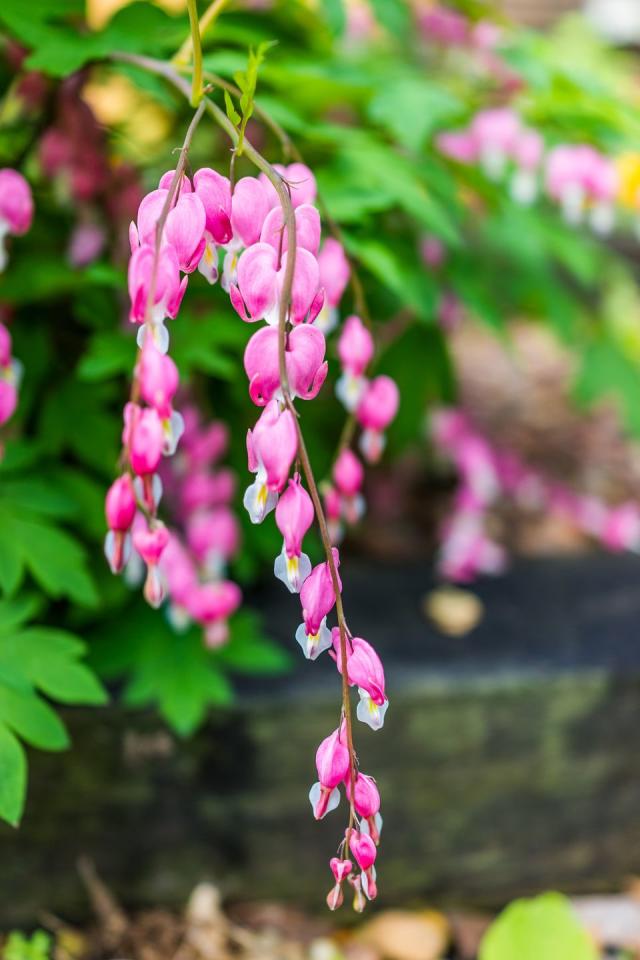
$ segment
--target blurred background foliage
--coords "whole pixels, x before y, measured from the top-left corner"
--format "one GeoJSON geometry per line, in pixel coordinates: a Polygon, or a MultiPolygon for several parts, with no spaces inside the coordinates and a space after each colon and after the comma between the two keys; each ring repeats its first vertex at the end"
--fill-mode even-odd
{"type": "MultiPolygon", "coordinates": [[[[189,32],[184,4],[66,0],[30,0],[4,0],[0,6],[0,165],[21,168],[35,190],[36,218],[31,234],[12,243],[10,264],[0,282],[0,301],[25,371],[17,414],[4,430],[0,485],[0,815],[16,823],[23,803],[26,775],[22,743],[49,750],[66,747],[66,732],[45,696],[59,702],[104,702],[103,678],[130,705],[154,704],[180,735],[194,731],[210,705],[230,702],[233,672],[277,672],[287,668],[287,656],[265,636],[269,627],[247,608],[234,619],[229,647],[206,651],[197,630],[179,634],[109,573],[103,558],[103,497],[117,463],[122,408],[136,348],[126,322],[127,229],[140,197],[172,163],[189,118],[189,106],[161,77],[109,59],[116,50],[170,59],[189,32]],[[83,265],[72,252],[79,229],[93,231],[97,252],[83,265]],[[51,130],[59,132],[71,151],[64,163],[53,164],[51,130]]],[[[611,49],[578,17],[569,17],[548,35],[510,26],[498,9],[479,0],[463,0],[453,6],[473,22],[489,20],[501,27],[500,71],[487,70],[468,52],[425,42],[407,0],[369,0],[366,36],[354,29],[353,6],[340,0],[236,1],[205,37],[204,69],[227,81],[246,66],[248,46],[277,39],[260,70],[257,104],[273,123],[256,114],[248,128],[249,139],[273,162],[286,160],[289,137],[317,175],[321,202],[339,227],[363,283],[379,345],[376,362],[401,385],[402,408],[390,431],[388,458],[410,454],[429,464],[425,424],[430,405],[455,400],[455,375],[439,311],[444,295],[454,296],[468,314],[508,339],[510,320],[523,317],[548,326],[575,355],[574,400],[586,405],[613,394],[629,431],[640,436],[640,400],[636,220],[632,202],[612,239],[569,226],[549,199],[525,207],[478,168],[448,160],[436,147],[439,132],[464,127],[479,109],[510,102],[550,147],[562,142],[591,143],[612,156],[633,150],[640,140],[637,76],[629,55],[611,49]],[[447,254],[438,270],[426,267],[420,251],[425,236],[439,239],[447,254]]],[[[172,334],[172,354],[202,409],[232,425],[230,460],[242,484],[246,472],[245,433],[253,417],[240,360],[251,329],[235,317],[224,294],[195,274],[172,334]]],[[[318,479],[327,473],[342,424],[340,406],[328,388],[304,410],[304,427],[318,479]]],[[[232,573],[245,587],[270,567],[280,547],[275,526],[251,527],[242,515],[244,547],[232,573]]],[[[229,142],[212,124],[200,125],[190,162],[229,172],[229,142]]],[[[330,363],[336,373],[335,345],[329,344],[330,363]]],[[[253,172],[242,158],[237,175],[253,172]]],[[[346,293],[342,315],[354,307],[346,293]]]]}

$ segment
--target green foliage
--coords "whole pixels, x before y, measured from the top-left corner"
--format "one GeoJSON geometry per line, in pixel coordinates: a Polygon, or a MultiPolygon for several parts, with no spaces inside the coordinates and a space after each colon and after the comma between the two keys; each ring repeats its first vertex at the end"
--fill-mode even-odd
{"type": "Polygon", "coordinates": [[[599,955],[595,945],[574,914],[569,901],[559,893],[547,893],[530,900],[518,900],[509,905],[492,925],[483,939],[480,949],[479,960],[540,960],[543,956],[547,960],[596,960],[599,955]]]}
{"type": "Polygon", "coordinates": [[[36,930],[29,938],[19,931],[10,931],[2,951],[2,960],[46,960],[50,955],[52,944],[52,937],[43,930],[36,930]]]}
{"type": "MultiPolygon", "coordinates": [[[[82,212],[104,225],[110,244],[101,260],[83,269],[70,266],[65,251],[80,213],[64,177],[48,180],[38,158],[38,138],[51,120],[61,79],[82,68],[88,79],[124,80],[135,95],[152,96],[167,131],[160,141],[137,143],[138,132],[119,120],[105,124],[105,151],[116,164],[145,153],[142,186],[150,189],[168,166],[192,114],[188,105],[165,80],[111,57],[114,51],[170,59],[188,34],[187,16],[172,17],[151,2],[133,2],[96,32],[85,26],[83,0],[32,0],[26,17],[24,0],[0,2],[0,28],[27,49],[25,68],[47,75],[44,108],[25,108],[10,67],[0,63],[7,89],[0,132],[0,165],[22,165],[35,189],[36,221],[28,236],[11,240],[10,267],[3,276],[0,298],[13,312],[14,351],[25,366],[19,409],[4,434],[0,470],[0,815],[18,821],[26,782],[24,743],[57,750],[66,745],[66,732],[48,700],[98,702],[104,692],[82,661],[77,632],[89,641],[91,664],[131,705],[154,705],[183,736],[195,729],[210,709],[230,702],[232,674],[286,670],[289,656],[265,636],[255,616],[246,610],[233,619],[229,646],[207,651],[199,630],[175,631],[162,616],[147,609],[105,569],[100,549],[104,533],[103,495],[118,462],[122,407],[135,355],[134,337],[121,318],[126,311],[126,237],[108,212],[115,197],[82,204],[82,212]]],[[[240,95],[211,90],[239,134],[235,174],[253,173],[242,148],[249,136],[273,162],[291,159],[272,128],[262,122],[256,104],[282,126],[317,175],[322,204],[337,223],[360,275],[380,344],[376,368],[397,378],[403,399],[387,445],[392,457],[409,449],[426,460],[424,426],[426,408],[455,398],[455,374],[446,337],[436,322],[443,296],[455,293],[471,315],[508,339],[511,317],[528,317],[551,327],[578,356],[575,397],[583,405],[614,399],[629,430],[640,437],[640,396],[637,282],[628,260],[600,239],[564,224],[556,207],[543,199],[526,209],[477,168],[449,162],[436,149],[437,133],[466,124],[477,110],[503,98],[499,82],[447,52],[419,44],[406,0],[370,0],[378,26],[371,43],[359,44],[348,34],[344,0],[283,0],[262,13],[225,12],[205,39],[204,68],[236,82],[240,95]],[[440,238],[447,254],[439,269],[425,269],[419,250],[425,234],[440,238]]],[[[514,104],[550,145],[563,141],[588,142],[614,153],[637,148],[640,131],[633,75],[626,58],[612,53],[573,17],[548,38],[525,30],[506,35],[504,54],[528,83],[514,104]]],[[[179,318],[170,323],[172,355],[201,405],[232,424],[230,464],[242,478],[246,474],[245,430],[255,417],[240,371],[250,328],[236,320],[226,296],[194,272],[179,318]]],[[[300,407],[318,480],[329,469],[343,414],[327,386],[314,404],[300,407]]],[[[231,574],[244,584],[264,572],[280,548],[273,524],[254,527],[242,516],[244,548],[231,574]]],[[[229,141],[204,118],[194,140],[190,162],[229,170],[229,141]]],[[[474,19],[488,12],[480,0],[457,4],[474,19]]],[[[338,369],[332,340],[327,348],[332,380],[338,369]]],[[[340,309],[350,313],[356,305],[348,292],[340,309]]]]}
{"type": "Polygon", "coordinates": [[[23,809],[26,786],[26,766],[25,753],[21,741],[43,750],[61,750],[68,746],[68,737],[64,724],[44,697],[66,704],[101,704],[107,701],[105,690],[92,672],[80,661],[86,649],[83,642],[68,632],[49,627],[29,626],[26,622],[39,611],[40,603],[34,596],[25,594],[12,600],[0,601],[0,817],[17,826],[23,809]]]}
{"type": "Polygon", "coordinates": [[[224,91],[225,104],[228,117],[237,129],[239,137],[235,155],[241,156],[243,149],[246,126],[254,111],[254,100],[257,84],[259,69],[263,62],[269,49],[275,45],[276,41],[266,41],[261,43],[255,48],[249,48],[248,63],[246,70],[234,72],[234,80],[241,93],[239,102],[241,114],[238,113],[234,106],[228,91],[224,91]]]}
{"type": "Polygon", "coordinates": [[[201,628],[193,626],[177,633],[163,617],[159,616],[140,602],[128,610],[125,618],[103,625],[92,643],[92,660],[102,675],[110,679],[128,677],[124,693],[125,703],[135,706],[154,704],[174,730],[184,736],[193,732],[202,722],[209,708],[226,706],[232,701],[232,689],[226,675],[227,671],[278,674],[286,670],[290,662],[288,654],[262,635],[258,620],[249,610],[241,611],[231,619],[229,644],[218,650],[208,650],[203,643],[201,628]],[[116,629],[118,633],[118,644],[112,642],[116,629]]]}

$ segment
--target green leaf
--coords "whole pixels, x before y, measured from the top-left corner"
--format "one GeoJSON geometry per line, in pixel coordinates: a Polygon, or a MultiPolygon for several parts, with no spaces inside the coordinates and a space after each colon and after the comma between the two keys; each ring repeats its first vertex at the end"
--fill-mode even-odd
{"type": "Polygon", "coordinates": [[[236,127],[241,123],[241,116],[236,110],[228,90],[224,90],[224,97],[227,116],[236,127]]]}
{"type": "Polygon", "coordinates": [[[392,34],[401,39],[405,39],[409,32],[411,24],[411,17],[408,5],[402,0],[369,0],[372,9],[376,20],[392,34]]]}
{"type": "Polygon", "coordinates": [[[382,88],[369,104],[368,111],[370,118],[385,127],[398,142],[414,151],[420,151],[430,133],[453,125],[464,110],[463,102],[445,90],[419,76],[408,76],[395,79],[386,77],[382,88]]]}
{"type": "Polygon", "coordinates": [[[581,925],[572,910],[570,902],[559,893],[547,893],[532,899],[518,900],[509,905],[491,926],[483,939],[478,960],[560,960],[597,960],[599,953],[592,939],[581,925]]]}
{"type": "Polygon", "coordinates": [[[230,641],[217,652],[217,660],[230,670],[242,673],[276,675],[288,672],[292,663],[292,658],[287,650],[273,641],[263,636],[260,619],[252,610],[242,610],[233,617],[230,623],[230,641]]]}
{"type": "Polygon", "coordinates": [[[12,514],[0,502],[0,555],[6,544],[14,544],[22,563],[48,594],[57,598],[65,595],[81,605],[92,606],[97,603],[97,594],[86,564],[85,552],[69,534],[38,517],[24,512],[19,515],[12,514]]]}
{"type": "Polygon", "coordinates": [[[20,633],[19,637],[22,653],[22,662],[31,681],[44,693],[62,703],[75,704],[102,705],[107,702],[108,696],[104,688],[90,669],[81,662],[80,657],[85,653],[85,646],[77,637],[64,631],[46,627],[32,627],[20,633]]]}
{"type": "Polygon", "coordinates": [[[18,825],[23,809],[26,789],[27,773],[25,753],[15,736],[5,727],[0,724],[0,817],[14,826],[18,825]]]}
{"type": "Polygon", "coordinates": [[[56,751],[68,748],[69,739],[64,725],[52,708],[35,694],[22,692],[4,684],[0,676],[0,724],[4,723],[16,734],[32,746],[45,750],[56,751]]]}
{"type": "Polygon", "coordinates": [[[343,0],[321,0],[322,11],[330,31],[335,36],[341,36],[344,32],[346,25],[346,13],[343,0]]]}

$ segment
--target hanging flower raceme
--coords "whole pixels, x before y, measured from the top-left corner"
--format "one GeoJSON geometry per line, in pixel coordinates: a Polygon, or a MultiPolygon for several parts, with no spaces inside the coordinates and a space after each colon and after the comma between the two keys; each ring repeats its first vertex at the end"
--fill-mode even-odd
{"type": "Polygon", "coordinates": [[[528,466],[513,452],[498,449],[481,433],[464,412],[458,409],[441,409],[431,417],[431,435],[436,447],[454,463],[460,483],[453,499],[452,511],[441,527],[438,565],[440,573],[447,579],[459,582],[469,582],[480,574],[497,574],[505,568],[507,551],[489,535],[489,511],[503,499],[513,500],[521,509],[540,511],[568,522],[612,551],[628,550],[640,553],[640,504],[631,501],[612,507],[597,497],[577,493],[528,466]]]}
{"type": "Polygon", "coordinates": [[[33,218],[34,207],[32,193],[29,185],[25,178],[17,171],[11,168],[1,168],[0,173],[0,273],[6,268],[7,258],[7,253],[5,245],[5,236],[10,235],[19,236],[24,234],[30,229],[33,218]]]}
{"type": "MultiPolygon", "coordinates": [[[[279,192],[267,176],[241,178],[231,190],[230,180],[210,168],[195,171],[192,181],[181,172],[169,172],[141,203],[130,233],[132,255],[129,267],[130,320],[141,328],[131,401],[126,405],[121,473],[107,495],[107,556],[114,572],[146,565],[145,597],[155,607],[168,597],[168,616],[178,630],[193,622],[202,625],[206,644],[215,648],[228,639],[228,619],[242,601],[238,587],[226,577],[228,564],[239,548],[239,528],[230,506],[235,484],[233,475],[218,464],[228,441],[220,423],[203,427],[192,406],[181,417],[174,406],[179,387],[179,372],[168,353],[169,337],[164,321],[176,318],[190,274],[198,269],[210,283],[216,281],[222,248],[221,286],[229,293],[231,304],[244,321],[267,323],[250,337],[244,355],[250,398],[262,411],[247,435],[248,470],[256,476],[242,498],[252,523],[261,523],[272,509],[284,544],[274,564],[274,575],[301,598],[302,622],[295,634],[306,658],[315,661],[323,651],[346,649],[346,685],[359,685],[358,716],[375,728],[381,727],[387,705],[382,667],[372,647],[347,633],[342,609],[338,551],[328,548],[325,523],[293,401],[315,399],[328,376],[324,332],[333,320],[351,271],[340,242],[322,239],[315,178],[304,163],[276,168],[293,206],[285,217],[279,192]],[[314,566],[302,547],[317,510],[327,560],[314,566]],[[172,518],[168,527],[157,517],[161,497],[172,518]],[[340,626],[332,630],[326,621],[335,609],[340,626]],[[293,227],[297,243],[290,243],[293,227]]],[[[342,881],[352,884],[357,909],[376,894],[374,859],[380,830],[379,801],[374,781],[358,772],[352,740],[350,707],[345,699],[340,727],[319,747],[316,759],[318,778],[310,799],[318,819],[336,807],[340,784],[346,788],[350,812],[349,825],[340,844],[341,856],[330,861],[336,884],[327,901],[333,909],[342,901],[342,881]]],[[[346,403],[382,452],[382,433],[395,413],[390,395],[396,387],[388,378],[365,379],[374,352],[371,334],[356,316],[347,321],[339,343],[346,403]]],[[[363,467],[353,451],[345,449],[333,469],[338,514],[353,523],[362,513],[363,467]]]]}

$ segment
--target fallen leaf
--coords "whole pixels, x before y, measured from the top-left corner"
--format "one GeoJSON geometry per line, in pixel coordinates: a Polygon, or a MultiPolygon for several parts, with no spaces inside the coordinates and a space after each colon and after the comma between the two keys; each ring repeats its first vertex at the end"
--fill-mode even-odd
{"type": "Polygon", "coordinates": [[[425,911],[417,913],[398,910],[391,910],[382,912],[362,927],[354,939],[376,949],[384,960],[440,960],[449,942],[450,934],[448,920],[441,914],[434,911],[425,911]]]}
{"type": "Polygon", "coordinates": [[[426,595],[423,602],[424,613],[440,632],[453,637],[461,637],[476,627],[484,617],[484,607],[480,599],[472,592],[455,587],[447,586],[435,589],[426,595]]]}

